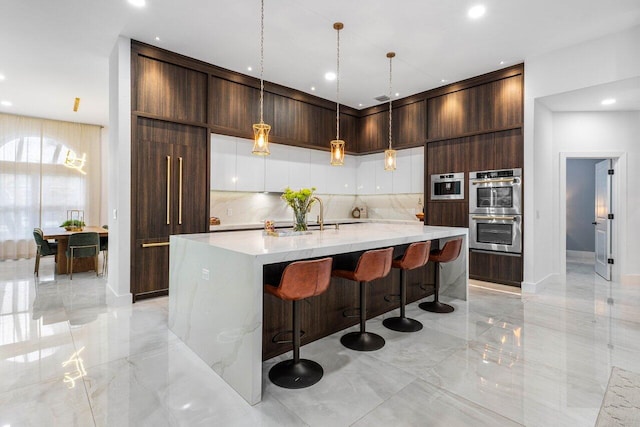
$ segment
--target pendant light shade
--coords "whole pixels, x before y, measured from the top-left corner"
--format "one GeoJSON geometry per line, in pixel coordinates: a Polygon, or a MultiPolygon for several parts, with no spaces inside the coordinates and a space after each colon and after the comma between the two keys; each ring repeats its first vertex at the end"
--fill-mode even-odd
{"type": "Polygon", "coordinates": [[[253,124],[254,142],[252,153],[255,155],[270,155],[269,146],[269,134],[271,127],[270,125],[264,123],[263,116],[264,83],[263,77],[264,64],[264,0],[261,0],[261,19],[260,42],[260,106],[259,104],[260,112],[260,122],[256,124],[253,124]]]}
{"type": "Polygon", "coordinates": [[[345,141],[341,140],[339,135],[340,123],[339,109],[340,103],[340,84],[339,86],[340,78],[340,30],[344,27],[343,23],[337,22],[332,26],[337,32],[337,58],[336,81],[336,89],[337,93],[336,100],[336,139],[331,142],[331,155],[330,164],[333,166],[340,166],[344,165],[345,147],[345,141]]]}
{"type": "Polygon", "coordinates": [[[389,60],[389,145],[387,150],[385,150],[384,157],[384,169],[387,171],[394,171],[396,168],[396,150],[392,150],[392,58],[396,56],[394,52],[390,52],[386,55],[389,60]]]}

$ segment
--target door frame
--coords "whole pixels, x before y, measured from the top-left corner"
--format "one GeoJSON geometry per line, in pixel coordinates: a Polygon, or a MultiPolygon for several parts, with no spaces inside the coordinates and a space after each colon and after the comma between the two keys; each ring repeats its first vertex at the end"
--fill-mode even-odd
{"type": "Polygon", "coordinates": [[[559,228],[558,239],[560,270],[560,275],[566,275],[566,200],[567,196],[566,187],[566,178],[567,159],[612,159],[615,172],[612,182],[612,202],[611,207],[615,217],[611,226],[612,254],[615,262],[612,266],[611,281],[621,281],[620,273],[625,270],[621,267],[625,262],[625,251],[620,250],[626,246],[627,223],[626,212],[626,198],[620,196],[626,193],[627,171],[627,155],[623,152],[600,151],[602,152],[560,152],[559,191],[559,228]]]}

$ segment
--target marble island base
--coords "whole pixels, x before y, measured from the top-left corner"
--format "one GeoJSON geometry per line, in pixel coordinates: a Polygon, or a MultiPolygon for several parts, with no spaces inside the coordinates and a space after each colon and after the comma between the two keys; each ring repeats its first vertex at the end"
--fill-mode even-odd
{"type": "MultiPolygon", "coordinates": [[[[401,247],[415,241],[438,240],[442,245],[447,239],[463,236],[464,244],[460,259],[442,267],[441,274],[441,293],[465,301],[468,293],[467,228],[431,227],[420,224],[370,224],[345,225],[338,230],[315,231],[310,235],[286,237],[263,236],[261,231],[247,231],[171,236],[170,255],[169,328],[220,376],[251,404],[261,401],[263,353],[267,357],[284,352],[286,348],[263,344],[263,335],[270,338],[274,331],[290,329],[287,305],[263,295],[263,273],[274,266],[297,260],[351,253],[377,248],[393,246],[401,247]]],[[[343,309],[355,307],[355,288],[353,284],[335,282],[325,296],[315,297],[306,318],[309,334],[306,340],[312,340],[354,324],[351,319],[342,317],[343,309]]],[[[384,302],[384,295],[395,293],[398,284],[397,271],[371,286],[371,300],[380,305],[371,310],[372,317],[392,309],[398,304],[384,302]]],[[[433,275],[431,266],[410,275],[410,299],[418,299],[429,294],[433,275]],[[420,290],[419,284],[423,281],[427,283],[426,290],[420,290]]]]}

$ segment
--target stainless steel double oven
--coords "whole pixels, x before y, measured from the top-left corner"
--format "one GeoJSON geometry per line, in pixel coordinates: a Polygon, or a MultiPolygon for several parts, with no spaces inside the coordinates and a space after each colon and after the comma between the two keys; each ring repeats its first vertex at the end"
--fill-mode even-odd
{"type": "Polygon", "coordinates": [[[470,172],[469,177],[469,222],[470,244],[471,249],[518,254],[522,253],[522,169],[513,169],[470,172]]]}

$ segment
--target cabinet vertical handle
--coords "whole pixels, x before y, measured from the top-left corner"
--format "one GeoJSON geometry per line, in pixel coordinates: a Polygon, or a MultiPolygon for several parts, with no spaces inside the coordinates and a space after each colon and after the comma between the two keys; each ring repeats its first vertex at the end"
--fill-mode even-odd
{"type": "Polygon", "coordinates": [[[171,156],[167,156],[167,188],[166,192],[167,196],[167,202],[166,223],[168,225],[170,225],[170,217],[171,189],[171,156]]]}
{"type": "Polygon", "coordinates": [[[182,189],[183,183],[183,158],[179,156],[179,225],[182,225],[182,209],[183,197],[182,199],[183,193],[182,189]]]}

